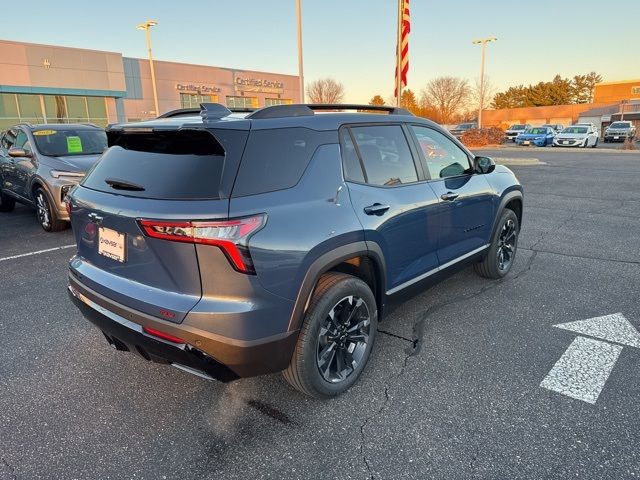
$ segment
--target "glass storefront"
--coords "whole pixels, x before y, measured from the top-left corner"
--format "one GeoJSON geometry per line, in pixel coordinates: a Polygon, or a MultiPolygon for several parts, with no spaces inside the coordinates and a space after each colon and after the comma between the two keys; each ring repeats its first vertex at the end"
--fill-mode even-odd
{"type": "Polygon", "coordinates": [[[180,93],[180,100],[181,108],[199,108],[201,103],[218,103],[218,95],[204,95],[196,94],[180,93]]]}
{"type": "Polygon", "coordinates": [[[282,105],[288,105],[293,103],[291,99],[271,98],[265,98],[265,106],[282,105]]]}
{"type": "Polygon", "coordinates": [[[227,107],[232,108],[258,108],[258,97],[230,96],[226,96],[227,107]]]}
{"type": "Polygon", "coordinates": [[[48,95],[0,93],[0,129],[4,130],[17,123],[23,122],[36,123],[92,123],[102,126],[106,126],[108,122],[107,110],[105,97],[93,97],[62,95],[48,95]]]}

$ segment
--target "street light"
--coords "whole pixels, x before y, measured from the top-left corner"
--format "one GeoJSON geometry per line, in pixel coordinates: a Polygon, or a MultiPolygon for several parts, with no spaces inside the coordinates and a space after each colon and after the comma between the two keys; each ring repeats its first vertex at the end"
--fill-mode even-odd
{"type": "Polygon", "coordinates": [[[150,31],[151,27],[156,26],[158,22],[154,20],[148,20],[145,22],[137,25],[137,29],[146,31],[145,32],[149,62],[150,67],[155,109],[155,115],[157,116],[159,112],[158,100],[154,66],[151,46],[151,42],[150,31]]]}
{"type": "Polygon", "coordinates": [[[301,0],[296,0],[297,29],[298,62],[299,72],[299,83],[300,97],[301,103],[305,103],[304,83],[303,68],[303,57],[302,34],[302,19],[301,0]]]}
{"type": "Polygon", "coordinates": [[[482,45],[481,63],[480,86],[480,102],[478,116],[478,128],[482,128],[482,112],[485,92],[484,91],[484,80],[485,58],[485,52],[486,44],[492,42],[497,41],[497,37],[491,36],[486,38],[475,40],[471,43],[475,45],[479,44],[482,45]]]}

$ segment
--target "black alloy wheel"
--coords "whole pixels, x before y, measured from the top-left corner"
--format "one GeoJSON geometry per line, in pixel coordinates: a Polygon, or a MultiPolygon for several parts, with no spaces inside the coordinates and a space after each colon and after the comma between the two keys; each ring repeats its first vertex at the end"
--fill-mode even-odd
{"type": "Polygon", "coordinates": [[[490,245],[481,261],[474,265],[475,272],[483,277],[493,279],[500,279],[507,275],[513,266],[517,250],[518,237],[520,230],[518,217],[513,210],[506,208],[502,212],[495,231],[490,245]]]}
{"type": "Polygon", "coordinates": [[[371,322],[370,314],[364,299],[352,295],[342,299],[328,312],[320,329],[317,345],[316,360],[319,372],[326,381],[333,383],[341,382],[348,378],[358,367],[364,356],[369,339],[371,322]]]}
{"type": "Polygon", "coordinates": [[[514,258],[517,241],[517,235],[516,224],[512,219],[508,219],[501,230],[498,241],[497,258],[499,271],[508,271],[510,268],[514,258]]]}

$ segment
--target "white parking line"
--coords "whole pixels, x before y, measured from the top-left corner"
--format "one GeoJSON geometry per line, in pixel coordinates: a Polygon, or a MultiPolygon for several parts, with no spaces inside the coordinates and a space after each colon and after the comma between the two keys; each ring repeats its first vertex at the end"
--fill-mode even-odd
{"type": "Polygon", "coordinates": [[[5,261],[16,259],[24,257],[36,255],[50,252],[60,250],[76,247],[75,243],[70,245],[67,245],[38,251],[21,254],[2,258],[0,258],[0,262],[5,261]]]}

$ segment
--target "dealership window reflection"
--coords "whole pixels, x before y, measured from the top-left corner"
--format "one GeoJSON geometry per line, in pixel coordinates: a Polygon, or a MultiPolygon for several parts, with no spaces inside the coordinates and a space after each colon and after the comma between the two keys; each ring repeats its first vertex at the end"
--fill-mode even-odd
{"type": "Polygon", "coordinates": [[[258,97],[230,96],[226,96],[227,106],[230,108],[258,108],[258,97]]]}
{"type": "Polygon", "coordinates": [[[180,93],[180,100],[181,108],[199,108],[201,103],[218,103],[218,95],[206,95],[196,94],[180,93]]]}
{"type": "Polygon", "coordinates": [[[5,129],[19,122],[41,123],[45,121],[49,123],[72,123],[77,122],[84,123],[89,122],[104,126],[108,123],[107,109],[104,97],[59,95],[17,94],[11,93],[0,93],[0,129],[5,129]]]}

